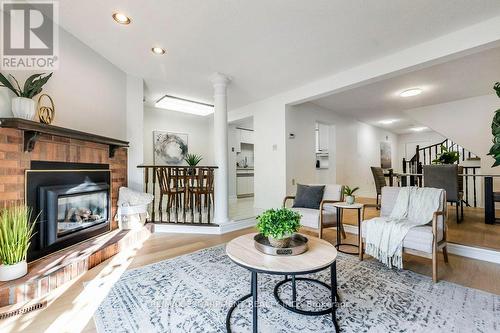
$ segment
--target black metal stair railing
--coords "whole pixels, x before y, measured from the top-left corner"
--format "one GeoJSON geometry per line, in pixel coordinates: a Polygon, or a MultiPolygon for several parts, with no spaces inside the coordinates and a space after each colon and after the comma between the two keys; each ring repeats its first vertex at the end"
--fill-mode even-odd
{"type": "MultiPolygon", "coordinates": [[[[459,164],[465,161],[472,160],[479,160],[479,157],[461,146],[446,138],[444,141],[424,147],[416,146],[415,154],[411,159],[407,160],[403,157],[402,166],[403,174],[413,174],[408,177],[402,177],[401,182],[401,186],[423,186],[423,180],[421,175],[423,171],[423,165],[430,165],[442,152],[442,147],[446,147],[447,151],[455,151],[459,153],[459,160],[455,163],[459,164]]],[[[464,200],[466,205],[477,207],[478,201],[478,179],[475,175],[479,173],[480,166],[462,166],[463,168],[464,200]]]]}

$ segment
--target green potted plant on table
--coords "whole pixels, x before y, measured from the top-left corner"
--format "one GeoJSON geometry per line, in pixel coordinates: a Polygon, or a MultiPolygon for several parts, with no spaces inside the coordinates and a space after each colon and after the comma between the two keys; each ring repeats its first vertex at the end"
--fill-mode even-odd
{"type": "Polygon", "coordinates": [[[195,170],[194,169],[199,163],[203,159],[201,155],[193,154],[189,154],[189,153],[185,156],[184,160],[188,165],[189,166],[188,173],[189,175],[193,175],[195,170]]]}
{"type": "Polygon", "coordinates": [[[350,205],[354,204],[355,200],[355,198],[354,194],[359,188],[360,187],[350,188],[349,186],[345,186],[343,189],[343,193],[345,196],[346,203],[350,205]]]}
{"type": "Polygon", "coordinates": [[[36,113],[35,102],[32,98],[42,92],[42,87],[45,85],[52,75],[52,73],[45,75],[44,73],[40,74],[34,74],[27,78],[22,89],[16,78],[9,74],[8,78],[0,73],[0,87],[4,87],[12,91],[17,96],[12,99],[12,112],[15,117],[30,120],[34,120],[36,113]]]}
{"type": "Polygon", "coordinates": [[[282,248],[288,247],[290,243],[292,235],[299,230],[301,225],[300,223],[301,215],[293,210],[286,208],[279,209],[271,209],[266,211],[256,218],[258,221],[257,228],[262,235],[268,238],[269,242],[273,247],[282,248]]]}
{"type": "Polygon", "coordinates": [[[31,209],[25,206],[17,206],[13,207],[0,209],[0,281],[7,281],[19,278],[27,274],[27,265],[26,258],[35,223],[30,224],[31,216],[31,209]]]}
{"type": "Polygon", "coordinates": [[[459,153],[456,151],[451,151],[443,145],[441,145],[441,153],[437,155],[436,159],[432,160],[433,164],[452,164],[456,163],[459,159],[459,153]]]}

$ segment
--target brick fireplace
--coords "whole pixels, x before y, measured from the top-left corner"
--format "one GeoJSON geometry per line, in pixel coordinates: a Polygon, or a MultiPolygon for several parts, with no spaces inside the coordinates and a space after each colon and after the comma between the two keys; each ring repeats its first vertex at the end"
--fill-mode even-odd
{"type": "MultiPolygon", "coordinates": [[[[151,232],[149,226],[139,232],[132,232],[117,230],[118,226],[114,219],[116,213],[119,187],[127,186],[127,142],[64,128],[13,118],[0,118],[0,207],[27,203],[35,209],[43,209],[42,219],[57,221],[52,226],[48,226],[44,233],[31,239],[39,245],[47,245],[47,249],[29,254],[28,276],[8,282],[0,282],[0,307],[22,303],[42,297],[61,285],[77,277],[115,254],[125,247],[134,246],[148,238],[151,232]],[[45,215],[49,210],[54,207],[52,214],[57,214],[57,208],[64,210],[64,214],[54,218],[45,215]],[[30,178],[40,170],[53,172],[51,176],[30,178]],[[76,238],[66,244],[65,241],[82,230],[87,232],[85,237],[76,238]],[[35,191],[31,187],[32,199],[28,195],[30,188],[27,179],[34,182],[35,191]],[[33,193],[44,196],[42,202],[38,196],[33,200],[33,193]]],[[[30,251],[36,248],[32,246],[30,251]]]]}

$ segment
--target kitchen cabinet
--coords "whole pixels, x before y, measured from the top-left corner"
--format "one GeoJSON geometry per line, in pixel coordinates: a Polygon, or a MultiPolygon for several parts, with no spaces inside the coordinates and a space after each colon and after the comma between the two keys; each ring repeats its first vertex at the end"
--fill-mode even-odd
{"type": "Polygon", "coordinates": [[[253,196],[254,192],[254,177],[253,170],[237,170],[236,182],[237,192],[237,197],[246,197],[253,196]]]}
{"type": "Polygon", "coordinates": [[[240,144],[243,143],[249,144],[253,144],[254,142],[254,137],[253,133],[255,133],[251,130],[243,129],[238,129],[239,131],[240,140],[240,144]]]}
{"type": "Polygon", "coordinates": [[[317,124],[316,139],[316,151],[318,152],[327,153],[329,149],[329,127],[330,126],[319,123],[317,124]]]}

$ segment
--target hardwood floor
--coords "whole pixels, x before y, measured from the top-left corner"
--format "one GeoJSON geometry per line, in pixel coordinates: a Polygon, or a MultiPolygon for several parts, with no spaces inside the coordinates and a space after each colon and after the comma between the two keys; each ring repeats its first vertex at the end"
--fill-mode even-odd
{"type": "MultiPolygon", "coordinates": [[[[222,235],[162,234],[153,234],[142,246],[122,252],[99,265],[73,282],[67,284],[45,299],[48,303],[47,307],[18,317],[0,321],[0,332],[96,332],[92,316],[95,311],[114,283],[124,271],[195,251],[204,248],[227,242],[233,238],[246,233],[253,232],[253,227],[222,235]]],[[[439,255],[439,273],[440,279],[495,293],[500,295],[500,285],[497,281],[500,277],[500,265],[450,255],[450,263],[446,265],[439,255]]],[[[430,276],[431,272],[430,260],[411,256],[405,256],[405,268],[430,276]]],[[[324,234],[326,239],[332,242],[335,238],[335,229],[328,229],[324,234]]],[[[355,235],[348,234],[348,241],[356,242],[355,235]]]]}

